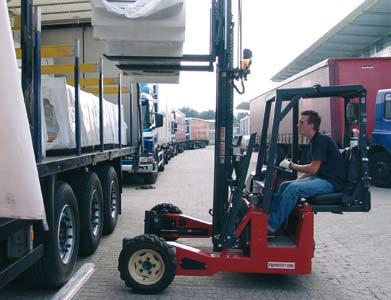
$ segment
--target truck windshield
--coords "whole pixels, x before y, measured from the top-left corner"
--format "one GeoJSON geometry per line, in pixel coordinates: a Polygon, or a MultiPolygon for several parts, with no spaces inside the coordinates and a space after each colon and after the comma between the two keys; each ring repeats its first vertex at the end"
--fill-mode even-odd
{"type": "Polygon", "coordinates": [[[384,118],[390,120],[391,120],[391,93],[389,93],[385,95],[384,112],[384,118]]]}
{"type": "Polygon", "coordinates": [[[142,101],[142,109],[141,107],[142,112],[143,128],[149,128],[152,126],[151,109],[151,108],[148,101],[147,100],[143,100],[145,101],[142,101]]]}

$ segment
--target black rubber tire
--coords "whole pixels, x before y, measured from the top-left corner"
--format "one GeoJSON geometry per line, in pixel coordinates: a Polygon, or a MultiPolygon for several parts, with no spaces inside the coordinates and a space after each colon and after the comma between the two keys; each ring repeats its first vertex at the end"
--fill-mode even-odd
{"type": "Polygon", "coordinates": [[[102,186],[96,173],[92,172],[82,173],[79,179],[80,179],[79,183],[75,185],[75,191],[78,201],[80,216],[80,238],[79,255],[86,256],[93,254],[96,250],[99,244],[103,232],[104,216],[104,210],[102,186]],[[93,233],[94,229],[91,221],[92,217],[92,197],[94,192],[96,192],[96,200],[99,211],[97,211],[98,215],[98,222],[95,234],[93,233]]]}
{"type": "Polygon", "coordinates": [[[384,152],[376,152],[370,156],[369,163],[369,176],[370,174],[372,184],[379,187],[391,188],[391,157],[388,153],[384,152]]]}
{"type": "Polygon", "coordinates": [[[163,155],[164,164],[168,164],[169,160],[169,152],[168,150],[164,150],[163,155]]]}
{"type": "Polygon", "coordinates": [[[164,162],[158,167],[158,171],[160,172],[163,172],[165,169],[165,163],[164,162]]]}
{"type": "Polygon", "coordinates": [[[152,184],[156,183],[158,177],[158,173],[156,172],[154,173],[152,173],[144,174],[144,183],[147,184],[152,184]]]}
{"type": "MultiPolygon", "coordinates": [[[[42,232],[38,232],[37,237],[38,241],[43,242],[44,240],[44,256],[25,273],[25,280],[33,286],[38,287],[57,289],[66,283],[72,275],[77,260],[80,237],[79,234],[79,213],[76,198],[70,185],[61,181],[55,183],[54,194],[54,224],[49,224],[50,226],[49,238],[45,241],[42,232]],[[58,245],[58,240],[60,237],[59,224],[64,207],[68,207],[74,218],[74,228],[73,243],[69,249],[72,253],[68,261],[64,262],[61,258],[58,245]]],[[[47,216],[49,221],[51,217],[47,216]]]]}
{"type": "Polygon", "coordinates": [[[101,183],[103,195],[104,211],[103,234],[110,234],[114,231],[117,224],[120,204],[121,198],[118,179],[117,173],[113,167],[109,165],[106,165],[96,170],[101,183]]]}
{"type": "Polygon", "coordinates": [[[182,211],[176,206],[172,204],[168,203],[162,203],[154,206],[151,210],[152,211],[154,211],[159,214],[171,213],[176,214],[182,214],[182,211]]]}
{"type": "MultiPolygon", "coordinates": [[[[118,262],[118,269],[120,272],[120,276],[127,286],[137,293],[150,294],[160,293],[170,285],[174,278],[176,273],[176,255],[173,246],[168,245],[164,239],[152,234],[144,234],[131,239],[125,239],[123,243],[123,248],[120,254],[118,262]],[[142,284],[133,278],[129,270],[129,262],[134,254],[138,251],[146,249],[146,251],[151,250],[158,253],[164,265],[164,273],[160,279],[156,283],[150,284],[142,284]]],[[[143,264],[141,264],[144,271],[143,264]]]]}

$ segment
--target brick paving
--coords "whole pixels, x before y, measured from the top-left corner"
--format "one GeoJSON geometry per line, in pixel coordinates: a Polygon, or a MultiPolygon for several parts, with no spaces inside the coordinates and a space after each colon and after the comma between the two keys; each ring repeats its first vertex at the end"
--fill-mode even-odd
{"type": "MultiPolygon", "coordinates": [[[[368,213],[347,213],[343,215],[320,213],[315,216],[315,231],[316,249],[313,261],[313,272],[309,275],[274,275],[221,273],[211,277],[189,277],[177,276],[169,287],[161,295],[136,295],[120,280],[117,268],[117,259],[122,246],[122,237],[131,237],[143,233],[144,211],[161,202],[169,202],[179,206],[184,213],[211,222],[208,210],[212,206],[213,184],[213,147],[191,151],[187,151],[171,160],[163,173],[159,173],[159,178],[153,189],[138,189],[138,184],[126,184],[123,193],[123,212],[119,220],[118,226],[114,233],[103,238],[97,251],[94,255],[79,260],[78,266],[85,262],[95,263],[96,272],[73,298],[78,300],[93,299],[222,299],[369,299],[391,299],[391,268],[389,262],[391,250],[391,198],[387,189],[372,188],[372,210],[368,213]]],[[[0,299],[50,299],[54,292],[32,290],[13,284],[0,293],[0,299]]],[[[207,239],[194,240],[188,239],[181,241],[189,245],[203,247],[211,245],[211,241],[207,239]]]]}

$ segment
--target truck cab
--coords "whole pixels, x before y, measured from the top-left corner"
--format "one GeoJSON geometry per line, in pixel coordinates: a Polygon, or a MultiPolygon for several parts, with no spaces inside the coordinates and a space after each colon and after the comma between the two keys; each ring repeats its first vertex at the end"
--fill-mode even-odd
{"type": "MultiPolygon", "coordinates": [[[[164,165],[163,149],[159,146],[158,139],[159,136],[157,128],[162,127],[163,123],[163,115],[158,113],[157,112],[157,96],[147,84],[140,84],[141,117],[143,130],[142,137],[142,151],[140,156],[139,165],[135,173],[139,175],[143,176],[144,182],[148,184],[156,183],[159,169],[160,171],[164,165]]],[[[133,173],[133,160],[131,159],[123,160],[122,171],[126,173],[133,173]]]]}
{"type": "Polygon", "coordinates": [[[372,141],[369,151],[369,161],[370,175],[374,184],[384,187],[391,187],[391,113],[391,89],[378,90],[376,101],[375,120],[375,125],[372,134],[372,141]]]}
{"type": "Polygon", "coordinates": [[[163,126],[157,130],[159,135],[158,139],[160,147],[163,149],[164,164],[167,164],[169,160],[177,154],[177,148],[175,134],[177,127],[175,112],[174,110],[167,109],[162,112],[163,116],[163,126]]]}

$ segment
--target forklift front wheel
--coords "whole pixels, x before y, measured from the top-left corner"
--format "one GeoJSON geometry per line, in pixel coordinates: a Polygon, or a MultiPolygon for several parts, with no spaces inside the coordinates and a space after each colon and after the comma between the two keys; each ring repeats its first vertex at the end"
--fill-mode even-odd
{"type": "Polygon", "coordinates": [[[175,214],[182,214],[182,211],[176,206],[172,204],[168,203],[162,203],[154,206],[151,210],[151,211],[155,211],[158,214],[168,214],[166,213],[175,214]]]}
{"type": "Polygon", "coordinates": [[[123,248],[120,254],[118,268],[120,272],[121,278],[129,288],[132,288],[134,292],[145,294],[152,294],[161,292],[168,287],[174,279],[176,267],[176,259],[173,247],[167,244],[164,239],[152,234],[144,234],[131,239],[124,239],[123,244],[123,248]]]}

